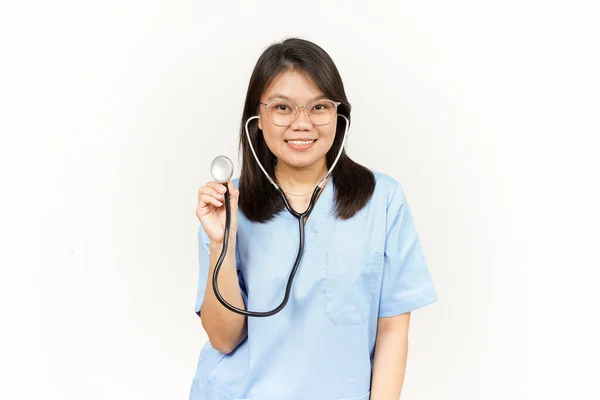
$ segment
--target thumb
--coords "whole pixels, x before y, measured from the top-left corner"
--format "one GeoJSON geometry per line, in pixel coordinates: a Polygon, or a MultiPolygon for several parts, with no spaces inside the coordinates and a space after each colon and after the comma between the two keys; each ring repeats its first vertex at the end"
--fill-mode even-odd
{"type": "Polygon", "coordinates": [[[235,201],[237,205],[237,203],[239,196],[239,190],[235,186],[231,180],[227,182],[227,185],[228,191],[230,195],[230,200],[235,201]]]}

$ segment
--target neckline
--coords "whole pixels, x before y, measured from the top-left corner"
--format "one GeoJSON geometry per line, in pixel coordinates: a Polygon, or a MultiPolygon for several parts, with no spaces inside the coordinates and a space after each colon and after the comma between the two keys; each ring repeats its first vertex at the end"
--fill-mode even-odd
{"type": "MultiPolygon", "coordinates": [[[[332,208],[333,187],[333,183],[331,177],[324,187],[319,197],[316,201],[312,211],[305,225],[305,251],[309,251],[318,236],[319,232],[327,226],[327,215],[332,208]]],[[[284,207],[284,212],[287,216],[280,216],[280,221],[282,229],[286,231],[292,242],[296,244],[298,239],[298,219],[293,215],[284,207]]]]}
{"type": "MultiPolygon", "coordinates": [[[[315,202],[313,209],[306,223],[306,229],[314,229],[315,225],[315,219],[320,219],[320,217],[330,211],[331,207],[331,202],[333,181],[331,176],[323,188],[321,193],[315,202]]],[[[291,219],[297,222],[297,218],[290,213],[285,207],[284,212],[289,216],[285,218],[291,219]]]]}

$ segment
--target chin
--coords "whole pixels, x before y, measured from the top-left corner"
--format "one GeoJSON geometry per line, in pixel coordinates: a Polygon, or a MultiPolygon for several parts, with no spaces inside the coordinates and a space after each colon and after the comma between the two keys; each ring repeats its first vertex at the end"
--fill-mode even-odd
{"type": "Polygon", "coordinates": [[[315,159],[312,157],[309,159],[305,159],[301,157],[296,157],[298,158],[290,159],[285,159],[281,158],[279,159],[288,165],[295,168],[305,168],[310,166],[317,162],[320,159],[315,159]]]}

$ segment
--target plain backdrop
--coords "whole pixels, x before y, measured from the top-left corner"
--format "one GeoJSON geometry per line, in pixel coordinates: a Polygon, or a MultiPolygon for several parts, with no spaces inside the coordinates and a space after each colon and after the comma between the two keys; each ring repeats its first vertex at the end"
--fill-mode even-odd
{"type": "Polygon", "coordinates": [[[596,283],[598,279],[598,192],[599,78],[597,10],[591,2],[453,0],[343,2],[245,1],[231,2],[116,0],[97,2],[59,0],[3,2],[0,8],[0,180],[0,399],[187,399],[205,334],[194,310],[198,265],[196,204],[198,188],[210,180],[209,167],[214,156],[226,154],[239,166],[237,144],[242,107],[251,71],[267,45],[294,36],[314,41],[329,53],[340,70],[353,109],[348,154],[369,168],[389,174],[403,184],[441,301],[412,314],[408,365],[402,399],[454,399],[469,400],[594,398],[598,367],[596,283]]]}

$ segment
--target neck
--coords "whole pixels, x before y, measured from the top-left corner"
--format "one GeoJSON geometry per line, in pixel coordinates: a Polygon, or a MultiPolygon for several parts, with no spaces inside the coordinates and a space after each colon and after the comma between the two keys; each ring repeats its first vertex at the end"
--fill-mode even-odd
{"type": "Polygon", "coordinates": [[[312,193],[315,187],[325,175],[327,172],[327,168],[325,158],[316,163],[307,167],[299,168],[288,165],[284,163],[280,162],[275,169],[275,174],[276,180],[283,190],[292,193],[303,193],[308,192],[312,193]]]}

